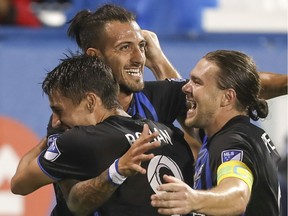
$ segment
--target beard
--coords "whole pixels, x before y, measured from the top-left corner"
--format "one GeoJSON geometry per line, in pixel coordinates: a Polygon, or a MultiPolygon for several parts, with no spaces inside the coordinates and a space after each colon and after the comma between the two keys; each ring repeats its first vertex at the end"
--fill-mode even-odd
{"type": "Polygon", "coordinates": [[[144,88],[144,83],[140,84],[134,86],[130,86],[123,84],[119,84],[120,88],[120,91],[128,95],[129,94],[135,93],[143,90],[144,88]]]}

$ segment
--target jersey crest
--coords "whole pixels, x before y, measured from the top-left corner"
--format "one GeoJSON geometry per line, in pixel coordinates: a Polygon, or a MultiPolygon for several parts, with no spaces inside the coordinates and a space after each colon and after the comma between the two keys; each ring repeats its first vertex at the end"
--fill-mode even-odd
{"type": "Polygon", "coordinates": [[[58,148],[57,145],[57,139],[55,136],[53,140],[50,140],[50,142],[49,146],[44,155],[44,158],[52,162],[56,160],[61,154],[61,153],[58,148]]]}
{"type": "Polygon", "coordinates": [[[47,145],[48,147],[57,139],[60,134],[53,134],[49,136],[47,141],[47,145]]]}
{"type": "Polygon", "coordinates": [[[226,151],[222,151],[221,156],[222,163],[229,161],[234,160],[242,161],[243,157],[243,151],[241,150],[224,150],[226,151]]]}

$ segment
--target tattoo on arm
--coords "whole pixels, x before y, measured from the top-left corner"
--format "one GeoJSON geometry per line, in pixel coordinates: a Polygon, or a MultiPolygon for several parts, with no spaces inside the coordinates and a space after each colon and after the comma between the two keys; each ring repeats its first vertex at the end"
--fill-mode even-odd
{"type": "Polygon", "coordinates": [[[69,193],[69,195],[66,201],[69,208],[75,215],[86,215],[91,213],[97,210],[104,202],[108,200],[118,187],[118,185],[114,184],[109,180],[108,175],[108,168],[99,176],[95,178],[80,182],[79,182],[72,187],[69,193]]]}

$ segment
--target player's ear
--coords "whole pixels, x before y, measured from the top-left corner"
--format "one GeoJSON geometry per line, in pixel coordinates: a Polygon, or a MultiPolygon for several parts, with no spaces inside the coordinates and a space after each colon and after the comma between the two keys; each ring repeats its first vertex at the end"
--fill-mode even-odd
{"type": "Polygon", "coordinates": [[[97,57],[101,56],[101,53],[99,49],[93,48],[89,48],[86,50],[86,54],[90,56],[94,56],[97,57]]]}
{"type": "Polygon", "coordinates": [[[86,104],[87,108],[90,112],[93,112],[96,106],[96,109],[98,105],[99,107],[99,100],[101,101],[99,97],[94,93],[90,92],[92,93],[87,93],[86,98],[86,102],[87,100],[86,104]]]}
{"type": "Polygon", "coordinates": [[[221,102],[221,105],[224,106],[230,105],[234,101],[236,100],[236,93],[234,89],[226,89],[224,92],[221,102]]]}

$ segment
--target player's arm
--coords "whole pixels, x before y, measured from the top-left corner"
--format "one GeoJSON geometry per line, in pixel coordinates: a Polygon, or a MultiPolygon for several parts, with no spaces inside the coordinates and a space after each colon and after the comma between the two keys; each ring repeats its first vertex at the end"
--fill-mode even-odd
{"type": "Polygon", "coordinates": [[[84,216],[88,215],[93,212],[109,199],[109,198],[119,186],[119,185],[112,183],[108,176],[108,168],[102,174],[95,178],[90,179],[85,181],[78,181],[69,179],[59,182],[60,187],[69,209],[75,216],[84,216]]]}
{"type": "Polygon", "coordinates": [[[40,168],[37,160],[38,156],[44,148],[45,148],[47,139],[43,138],[37,146],[36,146],[23,156],[18,165],[16,172],[12,178],[11,182],[10,184],[12,193],[16,194],[25,195],[29,194],[43,186],[51,183],[55,181],[49,177],[45,174],[43,172],[40,168]]]}
{"type": "Polygon", "coordinates": [[[160,192],[165,191],[166,193],[157,193],[151,196],[151,205],[158,208],[158,213],[166,215],[183,214],[187,214],[191,212],[195,212],[210,215],[241,215],[245,210],[250,198],[253,181],[252,174],[241,161],[239,164],[224,164],[229,162],[225,162],[222,167],[220,166],[217,173],[218,181],[217,186],[209,190],[195,190],[180,180],[171,176],[164,176],[164,180],[169,183],[161,185],[157,188],[160,192]],[[242,166],[240,171],[238,165],[242,166]]]}
{"type": "Polygon", "coordinates": [[[167,58],[161,49],[159,41],[157,35],[153,32],[146,30],[142,30],[143,35],[146,41],[147,41],[146,54],[146,63],[145,65],[152,71],[154,75],[157,80],[163,80],[167,78],[181,78],[181,76],[173,66],[167,58]]]}
{"type": "Polygon", "coordinates": [[[131,147],[120,159],[115,161],[112,165],[99,176],[95,178],[80,182],[79,182],[71,187],[67,181],[61,183],[61,188],[64,193],[68,207],[73,214],[78,215],[87,215],[93,212],[102,205],[125,180],[129,176],[133,175],[137,172],[144,174],[146,173],[146,170],[141,166],[141,162],[149,160],[155,156],[152,154],[143,154],[147,151],[160,146],[160,142],[157,141],[149,143],[158,135],[158,132],[154,132],[153,134],[148,134],[149,130],[148,125],[144,125],[144,127],[141,135],[134,143],[131,147]]]}
{"type": "Polygon", "coordinates": [[[287,94],[288,86],[288,77],[287,75],[274,73],[268,72],[259,72],[259,74],[261,82],[261,87],[260,96],[265,99],[269,99],[287,94]]]}

